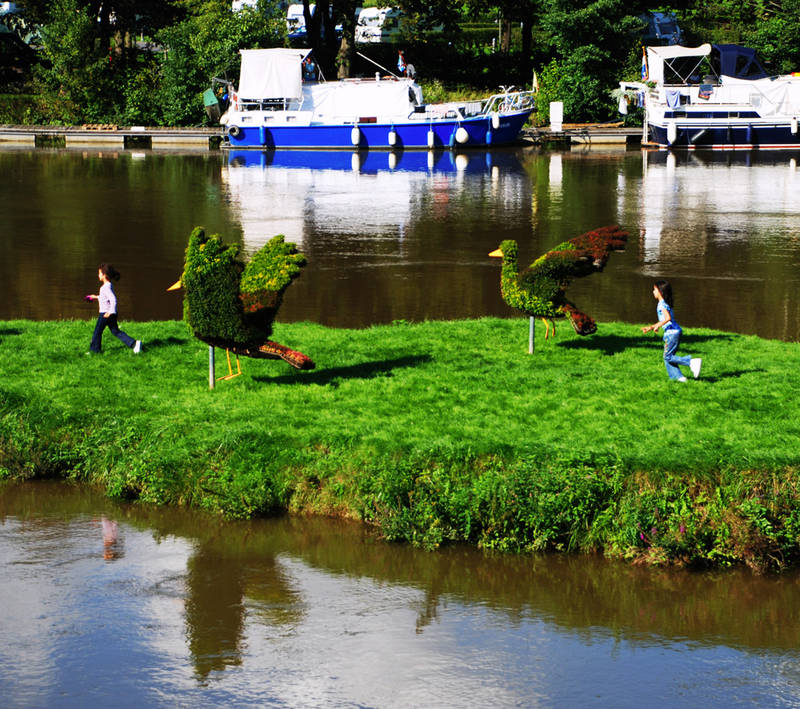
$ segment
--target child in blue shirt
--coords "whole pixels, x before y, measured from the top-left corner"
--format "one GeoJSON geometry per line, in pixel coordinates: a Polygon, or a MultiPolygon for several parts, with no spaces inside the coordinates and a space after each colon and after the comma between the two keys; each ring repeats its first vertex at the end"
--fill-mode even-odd
{"type": "Polygon", "coordinates": [[[119,280],[120,275],[112,265],[104,263],[98,267],[98,279],[102,284],[98,295],[87,295],[86,300],[98,300],[99,312],[90,346],[90,353],[100,353],[102,346],[102,333],[107,326],[110,331],[137,355],[141,350],[141,341],[133,339],[118,327],[117,316],[117,301],[111,280],[119,280]]]}
{"type": "Polygon", "coordinates": [[[692,358],[688,356],[678,356],[676,352],[678,348],[682,331],[673,314],[673,297],[671,284],[667,281],[659,280],[653,285],[653,295],[657,302],[657,323],[642,328],[642,333],[657,332],[659,328],[663,329],[664,354],[663,356],[667,373],[670,379],[680,382],[687,382],[686,377],[682,373],[678,366],[688,366],[696,380],[699,376],[702,362],[701,358],[692,358]]]}

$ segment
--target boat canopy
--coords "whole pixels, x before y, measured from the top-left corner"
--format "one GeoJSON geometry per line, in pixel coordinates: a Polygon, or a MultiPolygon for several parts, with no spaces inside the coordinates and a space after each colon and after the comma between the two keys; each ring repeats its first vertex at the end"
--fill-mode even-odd
{"type": "MultiPolygon", "coordinates": [[[[744,46],[733,44],[716,44],[712,47],[718,55],[718,72],[720,76],[725,76],[746,79],[758,79],[765,78],[769,76],[760,63],[755,50],[744,46]]],[[[715,58],[713,63],[717,63],[715,58]]]]}
{"type": "Polygon", "coordinates": [[[360,117],[393,117],[397,120],[407,118],[412,106],[412,96],[422,98],[418,87],[409,79],[374,81],[348,80],[316,84],[309,87],[313,97],[313,107],[316,116],[336,120],[356,120],[360,117]]]}
{"type": "Polygon", "coordinates": [[[299,99],[302,95],[302,61],[311,50],[305,49],[270,48],[263,49],[240,50],[242,57],[238,94],[239,100],[288,99],[299,99]]]}
{"type": "Polygon", "coordinates": [[[695,48],[676,45],[647,47],[648,79],[659,84],[668,83],[689,83],[689,79],[696,71],[705,58],[711,53],[712,45],[707,43],[695,48]],[[665,68],[678,79],[676,81],[665,82],[665,68]]]}

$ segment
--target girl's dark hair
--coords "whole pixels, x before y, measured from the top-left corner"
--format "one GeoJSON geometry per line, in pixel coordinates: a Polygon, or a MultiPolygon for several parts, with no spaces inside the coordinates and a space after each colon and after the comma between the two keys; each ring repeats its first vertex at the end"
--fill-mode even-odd
{"type": "Polygon", "coordinates": [[[117,281],[120,279],[120,275],[118,271],[110,264],[106,263],[99,264],[99,270],[105,275],[107,279],[117,281]]]}
{"type": "Polygon", "coordinates": [[[673,297],[672,286],[668,281],[664,280],[658,280],[654,284],[661,294],[662,297],[667,304],[671,307],[673,307],[673,297]]]}

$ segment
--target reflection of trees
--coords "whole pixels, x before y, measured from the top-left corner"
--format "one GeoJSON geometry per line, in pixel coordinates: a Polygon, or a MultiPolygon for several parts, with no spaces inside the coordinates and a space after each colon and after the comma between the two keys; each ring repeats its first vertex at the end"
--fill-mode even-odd
{"type": "Polygon", "coordinates": [[[0,246],[0,282],[5,283],[0,304],[0,318],[90,317],[92,313],[80,296],[96,287],[96,265],[103,260],[115,263],[123,275],[119,290],[122,311],[127,318],[180,317],[180,301],[163,297],[163,288],[154,284],[174,282],[182,267],[186,241],[193,226],[202,223],[212,231],[224,230],[231,240],[238,235],[226,225],[226,214],[218,186],[220,155],[207,154],[187,156],[149,154],[141,160],[128,151],[35,151],[0,151],[0,172],[14,177],[5,183],[4,198],[14,208],[5,210],[3,232],[11,237],[0,246]],[[30,298],[30,283],[44,283],[48,297],[30,298]]]}
{"type": "Polygon", "coordinates": [[[186,582],[187,594],[185,613],[188,646],[198,675],[206,678],[210,672],[223,670],[227,666],[240,664],[240,641],[244,624],[243,587],[242,568],[237,560],[200,548],[188,561],[186,582]]]}
{"type": "Polygon", "coordinates": [[[259,618],[265,626],[294,626],[303,615],[297,604],[297,596],[273,555],[259,553],[234,541],[228,543],[221,539],[215,539],[211,544],[200,542],[187,564],[185,617],[188,646],[198,675],[205,678],[212,672],[240,664],[242,636],[245,632],[245,615],[259,618]]]}

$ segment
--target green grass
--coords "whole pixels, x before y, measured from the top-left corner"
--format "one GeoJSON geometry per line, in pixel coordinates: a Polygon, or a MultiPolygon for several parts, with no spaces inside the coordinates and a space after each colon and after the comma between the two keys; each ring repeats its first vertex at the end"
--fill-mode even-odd
{"type": "MultiPolygon", "coordinates": [[[[601,324],[597,335],[579,339],[563,321],[554,340],[545,341],[538,325],[536,354],[527,355],[527,320],[482,319],[378,326],[362,330],[331,329],[312,324],[275,324],[274,340],[312,356],[318,369],[302,373],[279,361],[242,360],[244,375],[208,390],[208,350],[179,322],[123,323],[123,329],[146,343],[137,357],[106,332],[102,356],[85,356],[93,325],[89,322],[0,322],[0,477],[68,476],[102,485],[110,494],[152,502],[196,505],[238,517],[286,509],[345,515],[376,523],[386,537],[431,546],[452,539],[505,549],[585,549],[650,560],[713,564],[745,561],[755,566],[787,566],[800,557],[800,420],[795,392],[800,391],[800,345],[710,330],[690,330],[679,351],[704,358],[702,379],[679,385],[666,379],[659,339],[627,324],[601,324]]],[[[217,374],[223,374],[224,355],[217,350],[217,374]]]]}

